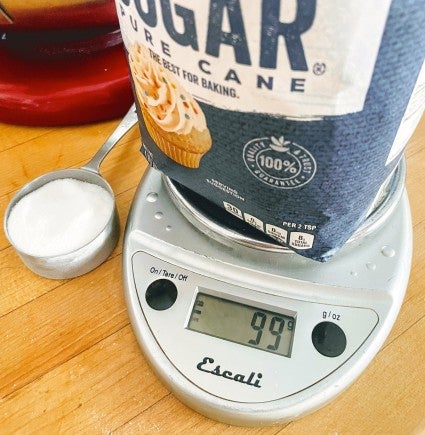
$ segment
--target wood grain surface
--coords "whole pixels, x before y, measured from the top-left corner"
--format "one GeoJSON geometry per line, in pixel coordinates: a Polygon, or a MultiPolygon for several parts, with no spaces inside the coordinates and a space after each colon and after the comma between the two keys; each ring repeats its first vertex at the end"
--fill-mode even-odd
{"type": "MultiPolygon", "coordinates": [[[[345,392],[330,404],[315,413],[296,421],[266,428],[238,428],[207,419],[182,404],[163,386],[150,369],[135,340],[124,305],[121,264],[122,239],[107,261],[95,270],[83,276],[68,280],[51,280],[35,275],[23,265],[4,235],[0,231],[0,434],[29,433],[113,433],[125,434],[156,433],[233,434],[237,433],[292,434],[414,434],[425,433],[425,149],[425,119],[423,119],[406,151],[408,168],[407,185],[413,217],[414,253],[410,280],[403,306],[394,328],[380,352],[357,381],[345,392]]],[[[33,128],[0,124],[0,207],[2,219],[8,203],[23,184],[50,170],[81,166],[86,163],[117,125],[117,120],[102,123],[64,128],[33,128]]],[[[136,126],[115,148],[102,165],[101,171],[114,190],[123,229],[135,190],[147,165],[139,151],[141,141],[136,126]]]]}

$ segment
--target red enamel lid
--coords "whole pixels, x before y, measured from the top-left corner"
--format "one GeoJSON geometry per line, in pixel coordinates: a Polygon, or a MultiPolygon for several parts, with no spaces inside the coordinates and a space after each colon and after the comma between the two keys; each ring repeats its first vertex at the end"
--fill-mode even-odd
{"type": "Polygon", "coordinates": [[[127,111],[133,100],[127,64],[113,0],[57,0],[0,0],[0,122],[46,126],[73,124],[103,120],[122,116],[127,111]]]}
{"type": "Polygon", "coordinates": [[[128,109],[133,99],[127,65],[123,45],[118,45],[87,56],[54,57],[50,59],[43,57],[27,58],[20,57],[0,46],[0,56],[2,63],[0,70],[0,121],[19,124],[47,126],[83,123],[109,119],[122,116],[128,109]]]}

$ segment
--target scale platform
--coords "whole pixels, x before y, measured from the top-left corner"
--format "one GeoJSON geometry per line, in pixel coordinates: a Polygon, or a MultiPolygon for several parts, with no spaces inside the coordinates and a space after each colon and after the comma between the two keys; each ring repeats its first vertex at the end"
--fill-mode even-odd
{"type": "Polygon", "coordinates": [[[325,405],[355,381],[380,349],[395,322],[406,290],[410,270],[412,243],[410,210],[404,186],[404,170],[400,168],[391,201],[384,200],[377,205],[366,226],[328,263],[319,263],[294,254],[263,237],[219,226],[205,209],[197,209],[183,204],[190,199],[172,182],[151,167],[145,174],[137,190],[127,223],[123,252],[123,274],[127,307],[135,334],[144,353],[157,375],[181,401],[206,416],[230,424],[249,426],[270,425],[296,419],[325,405]]]}

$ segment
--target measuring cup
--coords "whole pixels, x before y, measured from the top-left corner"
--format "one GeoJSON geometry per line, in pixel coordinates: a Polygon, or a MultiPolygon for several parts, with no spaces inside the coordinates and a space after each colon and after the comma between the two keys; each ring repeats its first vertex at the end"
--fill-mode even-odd
{"type": "Polygon", "coordinates": [[[106,260],[118,242],[120,232],[118,215],[115,204],[109,220],[105,226],[96,237],[83,246],[71,252],[52,256],[37,256],[23,251],[15,245],[10,236],[8,229],[8,218],[13,207],[25,196],[31,192],[54,180],[70,178],[94,184],[104,188],[114,199],[114,194],[109,184],[99,173],[100,164],[118,141],[126,134],[137,121],[137,116],[134,103],[130,109],[116,129],[88,163],[77,169],[66,169],[50,172],[33,180],[20,189],[12,199],[6,210],[4,220],[4,233],[26,266],[34,272],[42,276],[53,279],[62,279],[75,277],[86,273],[94,269],[106,260]]]}

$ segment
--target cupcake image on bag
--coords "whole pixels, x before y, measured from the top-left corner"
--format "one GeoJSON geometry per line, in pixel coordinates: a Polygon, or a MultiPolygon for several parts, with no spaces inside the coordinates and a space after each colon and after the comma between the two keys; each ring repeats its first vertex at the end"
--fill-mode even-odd
{"type": "Polygon", "coordinates": [[[198,168],[202,157],[211,147],[212,141],[203,111],[193,96],[186,91],[173,74],[151,58],[148,48],[135,42],[129,49],[129,62],[136,94],[148,132],[157,145],[169,158],[182,165],[189,168],[198,168]]]}

